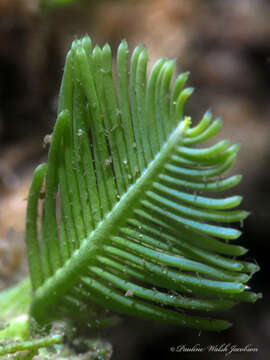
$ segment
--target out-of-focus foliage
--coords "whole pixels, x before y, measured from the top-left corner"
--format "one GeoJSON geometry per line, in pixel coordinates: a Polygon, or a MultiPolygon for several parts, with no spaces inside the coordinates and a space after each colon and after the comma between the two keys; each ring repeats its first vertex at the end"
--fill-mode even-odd
{"type": "Polygon", "coordinates": [[[51,9],[58,8],[73,4],[79,3],[82,1],[78,0],[41,0],[40,3],[41,8],[47,9],[51,9]]]}

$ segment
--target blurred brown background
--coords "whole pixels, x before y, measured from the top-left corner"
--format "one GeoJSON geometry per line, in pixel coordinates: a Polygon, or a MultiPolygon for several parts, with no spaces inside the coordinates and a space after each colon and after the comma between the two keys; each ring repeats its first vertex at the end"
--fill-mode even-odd
{"type": "Polygon", "coordinates": [[[74,1],[71,5],[54,8],[43,8],[38,0],[0,0],[0,289],[15,282],[26,274],[23,237],[26,199],[33,168],[46,158],[47,150],[43,145],[43,137],[51,132],[56,117],[57,97],[66,52],[73,39],[88,33],[95,43],[103,44],[109,41],[114,51],[122,38],[126,38],[131,48],[142,42],[147,46],[151,65],[161,56],[176,57],[178,66],[177,72],[191,70],[189,84],[197,89],[185,111],[193,116],[194,124],[210,106],[216,116],[224,115],[224,126],[221,136],[242,144],[234,171],[244,175],[244,180],[236,191],[246,197],[242,207],[252,211],[252,215],[245,221],[244,232],[241,242],[250,249],[246,259],[258,261],[262,269],[251,282],[253,289],[264,292],[264,298],[255,305],[244,304],[225,314],[235,323],[233,328],[221,334],[209,334],[135,319],[127,319],[115,328],[100,332],[99,335],[111,340],[115,351],[113,360],[138,359],[223,359],[225,354],[205,353],[199,354],[171,353],[169,347],[183,344],[200,345],[231,343],[241,347],[250,344],[260,350],[255,354],[244,353],[230,356],[239,359],[266,359],[270,353],[269,264],[269,222],[270,150],[270,2],[266,0],[207,0],[154,0],[74,1]]]}

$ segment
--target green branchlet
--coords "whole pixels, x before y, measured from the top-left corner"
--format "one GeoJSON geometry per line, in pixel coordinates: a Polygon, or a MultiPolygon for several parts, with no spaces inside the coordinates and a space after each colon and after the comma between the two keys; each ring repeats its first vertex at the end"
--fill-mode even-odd
{"type": "MultiPolygon", "coordinates": [[[[43,326],[50,328],[52,321],[67,319],[73,324],[103,324],[109,321],[108,311],[151,319],[194,328],[216,331],[228,328],[231,324],[224,320],[199,317],[193,310],[215,311],[228,309],[241,301],[254,302],[261,296],[249,290],[245,284],[258,269],[257,265],[235,258],[244,254],[248,249],[232,243],[240,237],[241,231],[227,224],[233,222],[242,222],[250,213],[237,209],[242,200],[241,196],[220,196],[222,192],[237,185],[241,179],[241,175],[223,176],[234,164],[239,147],[238,143],[230,146],[228,140],[223,140],[210,147],[198,148],[197,144],[203,143],[214,136],[222,126],[221,118],[212,121],[212,115],[208,110],[197,125],[192,128],[191,117],[184,117],[184,105],[194,89],[184,87],[189,73],[180,74],[171,85],[176,62],[164,59],[158,60],[147,79],[147,52],[143,46],[138,46],[132,53],[129,67],[127,42],[122,40],[117,53],[117,89],[112,76],[112,55],[109,45],[92,47],[91,38],[74,41],[67,56],[59,98],[58,113],[48,157],[48,165],[42,164],[35,170],[29,196],[26,223],[26,243],[33,295],[29,294],[30,283],[28,279],[24,284],[28,289],[22,301],[24,306],[6,330],[10,337],[15,325],[30,306],[31,333],[39,333],[43,326]],[[40,191],[45,188],[45,199],[40,199],[40,191]],[[39,210],[42,201],[41,222],[39,210]]],[[[28,317],[18,331],[24,338],[28,333],[28,317]]],[[[4,306],[6,298],[22,291],[19,286],[15,292],[7,292],[0,302],[4,306]]]]}

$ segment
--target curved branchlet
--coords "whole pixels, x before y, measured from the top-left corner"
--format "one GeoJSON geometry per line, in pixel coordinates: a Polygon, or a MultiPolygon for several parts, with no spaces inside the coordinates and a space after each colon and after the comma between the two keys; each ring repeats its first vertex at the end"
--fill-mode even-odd
{"type": "Polygon", "coordinates": [[[89,36],[74,42],[67,56],[59,99],[58,116],[52,138],[47,165],[40,166],[35,172],[28,202],[26,237],[32,286],[34,292],[31,308],[31,316],[41,325],[58,318],[84,319],[90,322],[99,315],[103,308],[119,313],[168,322],[197,329],[222,330],[230,326],[227,321],[198,316],[195,311],[212,311],[229,309],[240,301],[254,302],[260,296],[248,290],[246,283],[259,267],[236,258],[248,250],[234,243],[242,233],[228,223],[243,222],[249,212],[237,209],[242,200],[241,195],[229,196],[220,194],[237,185],[241,179],[241,175],[225,176],[226,171],[234,164],[239,146],[229,144],[228,140],[219,141],[215,145],[201,148],[196,146],[213,137],[222,127],[222,119],[213,120],[211,112],[206,112],[199,123],[192,127],[191,118],[184,115],[184,105],[194,89],[184,87],[189,73],[181,74],[171,83],[175,67],[174,61],[162,59],[155,64],[147,80],[147,52],[143,46],[138,46],[129,58],[129,49],[125,40],[118,46],[117,58],[116,87],[112,72],[112,55],[109,45],[93,48],[89,36]],[[45,199],[38,200],[43,181],[45,185],[45,199]],[[38,227],[38,209],[42,201],[42,219],[38,227]]]}

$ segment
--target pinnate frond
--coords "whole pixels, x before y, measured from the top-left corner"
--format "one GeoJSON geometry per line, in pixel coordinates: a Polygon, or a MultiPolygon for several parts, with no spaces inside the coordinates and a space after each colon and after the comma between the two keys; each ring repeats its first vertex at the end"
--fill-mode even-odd
{"type": "Polygon", "coordinates": [[[163,321],[199,329],[221,330],[230,326],[227,321],[200,317],[196,311],[212,311],[229,309],[240,301],[256,302],[259,295],[247,290],[246,283],[257,269],[256,265],[234,258],[244,254],[246,249],[233,243],[242,233],[227,223],[242,222],[249,213],[236,209],[243,199],[239,196],[223,196],[219,194],[237,185],[242,177],[238,175],[224,177],[224,173],[234,164],[239,147],[224,139],[211,146],[200,148],[196,146],[212,138],[222,127],[221,119],[213,120],[211,112],[206,112],[199,124],[191,128],[191,119],[184,116],[184,104],[192,92],[192,88],[184,88],[189,73],[180,74],[171,85],[176,63],[171,60],[159,59],[147,79],[147,51],[140,45],[133,52],[129,63],[127,42],[122,40],[117,53],[117,91],[114,84],[110,45],[93,48],[89,37],[74,41],[67,56],[59,100],[58,116],[53,133],[47,165],[38,166],[34,174],[28,205],[26,238],[32,285],[34,292],[31,314],[41,325],[58,318],[84,319],[91,322],[105,308],[119,313],[163,321]],[[39,195],[44,182],[45,194],[40,230],[38,224],[39,195]]]}

